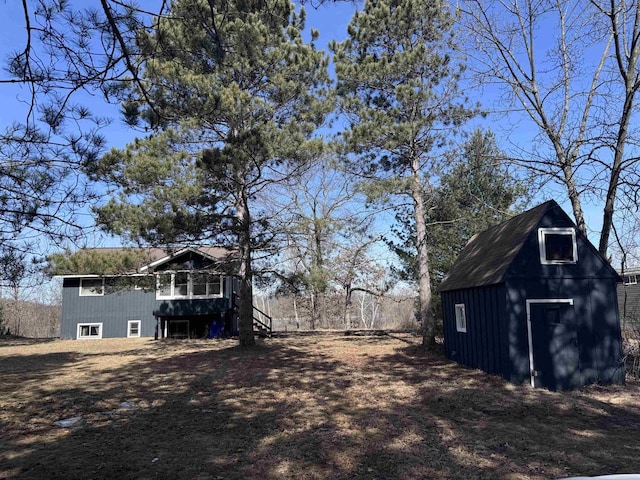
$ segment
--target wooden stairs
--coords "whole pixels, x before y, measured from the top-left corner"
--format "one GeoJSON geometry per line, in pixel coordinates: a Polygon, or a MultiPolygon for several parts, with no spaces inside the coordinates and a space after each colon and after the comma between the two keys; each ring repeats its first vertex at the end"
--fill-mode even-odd
{"type": "Polygon", "coordinates": [[[253,324],[254,334],[263,338],[272,336],[272,317],[268,315],[254,305],[253,308],[253,324]]]}
{"type": "MultiPolygon", "coordinates": [[[[272,317],[253,305],[253,327],[254,335],[264,338],[271,337],[273,333],[272,326],[272,317]]],[[[235,316],[239,314],[239,296],[234,291],[233,295],[234,301],[233,303],[235,316]]]]}

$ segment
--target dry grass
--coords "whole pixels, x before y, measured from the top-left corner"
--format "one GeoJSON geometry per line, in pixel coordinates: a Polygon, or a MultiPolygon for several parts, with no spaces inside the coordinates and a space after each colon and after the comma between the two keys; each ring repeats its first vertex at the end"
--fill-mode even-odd
{"type": "Polygon", "coordinates": [[[545,479],[581,474],[589,475],[640,471],[640,383],[631,383],[623,387],[594,387],[571,393],[557,393],[512,386],[481,372],[464,369],[437,355],[420,354],[415,337],[348,337],[338,335],[268,340],[253,350],[241,350],[234,341],[189,341],[155,342],[148,340],[59,341],[43,342],[13,341],[0,343],[0,479],[246,479],[363,479],[472,478],[545,479]],[[78,416],[83,418],[78,426],[67,430],[53,425],[56,420],[78,416]],[[136,408],[120,408],[124,401],[135,403],[136,408]]]}

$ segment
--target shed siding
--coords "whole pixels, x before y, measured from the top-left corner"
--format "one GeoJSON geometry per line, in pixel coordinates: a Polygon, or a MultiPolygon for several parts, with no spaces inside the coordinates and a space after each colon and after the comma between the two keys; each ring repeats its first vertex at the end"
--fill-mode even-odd
{"type": "Polygon", "coordinates": [[[622,355],[620,331],[617,316],[614,279],[595,280],[591,278],[539,278],[535,279],[512,279],[506,283],[507,293],[507,310],[510,314],[509,362],[512,370],[507,378],[514,383],[529,382],[529,354],[526,309],[526,299],[573,299],[579,347],[580,367],[583,384],[601,381],[606,383],[623,381],[619,376],[623,373],[619,363],[622,355]]]}
{"type": "MultiPolygon", "coordinates": [[[[515,277],[520,278],[607,278],[617,278],[616,274],[612,267],[599,255],[595,249],[576,228],[576,243],[578,256],[577,264],[555,265],[546,265],[541,263],[539,254],[538,233],[536,227],[530,234],[507,271],[504,279],[515,277]]],[[[575,227],[568,217],[558,210],[550,210],[541,220],[539,228],[566,227],[575,227]]]]}
{"type": "Polygon", "coordinates": [[[593,281],[593,293],[591,297],[592,319],[594,319],[592,345],[594,356],[594,365],[597,365],[597,377],[592,381],[602,381],[606,383],[624,383],[624,377],[622,337],[619,319],[620,315],[616,296],[617,284],[614,279],[608,282],[600,281],[593,281]]]}
{"type": "MultiPolygon", "coordinates": [[[[576,369],[572,370],[572,385],[597,382],[624,382],[624,372],[621,364],[622,348],[618,303],[621,293],[615,286],[620,277],[555,202],[546,202],[543,211],[538,207],[478,235],[476,242],[470,241],[444,282],[442,291],[446,356],[467,366],[501,374],[508,380],[517,384],[530,381],[529,340],[527,320],[527,300],[542,299],[573,299],[572,311],[564,317],[565,325],[551,323],[537,324],[536,348],[544,349],[549,338],[544,332],[560,332],[556,338],[568,338],[569,346],[564,350],[553,343],[558,361],[579,367],[579,379],[575,378],[576,369]],[[576,230],[577,263],[547,264],[541,262],[538,235],[538,228],[569,228],[576,230]],[[456,331],[454,306],[458,302],[466,305],[468,329],[465,334],[456,331]],[[511,230],[518,225],[526,229],[515,233],[511,230]]],[[[625,311],[627,324],[632,314],[640,323],[640,285],[627,286],[625,311]]],[[[559,373],[563,366],[558,363],[559,373]]]]}
{"type": "Polygon", "coordinates": [[[502,374],[501,367],[502,350],[500,338],[504,319],[505,293],[504,286],[500,285],[473,289],[466,289],[442,292],[445,342],[445,349],[447,357],[471,368],[478,368],[493,374],[502,374]],[[455,311],[455,304],[464,304],[467,321],[467,332],[458,332],[456,328],[455,311]]]}

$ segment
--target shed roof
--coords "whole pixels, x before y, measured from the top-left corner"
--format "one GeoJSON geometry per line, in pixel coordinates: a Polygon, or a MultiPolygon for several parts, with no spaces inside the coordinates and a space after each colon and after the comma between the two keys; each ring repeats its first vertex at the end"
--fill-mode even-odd
{"type": "Polygon", "coordinates": [[[438,290],[444,291],[502,283],[506,272],[532,231],[536,228],[545,214],[551,209],[561,208],[553,199],[542,204],[497,225],[489,228],[473,236],[464,248],[455,263],[445,277],[438,290]]]}

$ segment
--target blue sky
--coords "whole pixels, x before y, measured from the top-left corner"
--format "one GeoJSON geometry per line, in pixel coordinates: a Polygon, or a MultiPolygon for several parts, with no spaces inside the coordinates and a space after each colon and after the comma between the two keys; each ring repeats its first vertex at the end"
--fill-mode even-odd
{"type": "MultiPolygon", "coordinates": [[[[331,39],[343,40],[346,36],[346,27],[358,5],[350,2],[331,2],[317,9],[307,4],[307,25],[320,31],[318,46],[323,49],[331,39]]],[[[10,51],[23,47],[25,39],[23,14],[20,2],[12,0],[0,0],[0,57],[5,58],[10,51]]],[[[102,131],[111,147],[122,147],[139,133],[126,126],[119,117],[117,105],[107,105],[102,96],[94,96],[86,93],[79,99],[90,106],[96,114],[103,115],[112,118],[112,123],[102,131]]],[[[500,128],[509,121],[490,117],[485,120],[478,120],[473,123],[491,126],[496,132],[499,143],[503,149],[509,150],[511,146],[531,142],[533,129],[527,120],[521,120],[516,128],[500,128]]],[[[5,113],[0,121],[0,126],[4,126],[15,120],[20,120],[26,111],[24,100],[28,94],[27,90],[18,86],[0,84],[0,102],[5,113]]],[[[563,190],[557,187],[539,193],[534,203],[550,198],[555,198],[569,214],[571,209],[563,190]]],[[[601,210],[585,204],[587,223],[591,229],[599,229],[601,210]]],[[[498,98],[495,88],[488,87],[476,95],[470,94],[472,98],[481,96],[487,106],[498,98]]],[[[97,238],[94,246],[104,246],[118,243],[115,239],[97,238]]],[[[592,242],[597,242],[597,233],[591,237],[592,242]]]]}

